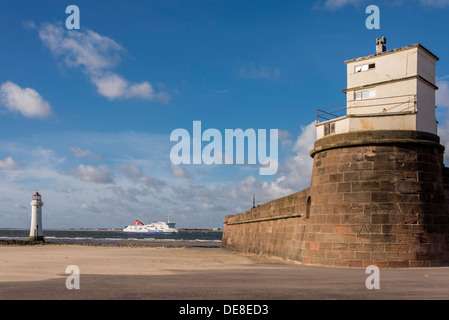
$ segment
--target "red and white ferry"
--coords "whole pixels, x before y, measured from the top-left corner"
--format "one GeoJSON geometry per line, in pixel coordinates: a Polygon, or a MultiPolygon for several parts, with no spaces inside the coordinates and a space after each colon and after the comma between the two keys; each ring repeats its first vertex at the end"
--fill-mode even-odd
{"type": "Polygon", "coordinates": [[[124,228],[122,232],[131,233],[177,233],[178,231],[175,227],[175,223],[170,221],[166,222],[160,222],[148,224],[143,224],[140,220],[136,220],[133,225],[129,225],[124,228]]]}

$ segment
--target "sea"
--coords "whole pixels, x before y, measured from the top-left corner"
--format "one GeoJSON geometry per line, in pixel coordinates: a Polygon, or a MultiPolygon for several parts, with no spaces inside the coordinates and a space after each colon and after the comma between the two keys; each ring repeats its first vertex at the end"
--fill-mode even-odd
{"type": "MultiPolygon", "coordinates": [[[[171,234],[148,234],[126,233],[120,230],[106,230],[60,229],[44,230],[44,237],[46,242],[89,243],[108,243],[112,244],[125,241],[129,243],[134,241],[137,243],[172,242],[175,246],[177,242],[198,243],[212,243],[217,245],[221,244],[222,232],[218,231],[181,231],[171,234]]],[[[28,240],[29,236],[29,229],[0,229],[0,240],[28,240]]]]}

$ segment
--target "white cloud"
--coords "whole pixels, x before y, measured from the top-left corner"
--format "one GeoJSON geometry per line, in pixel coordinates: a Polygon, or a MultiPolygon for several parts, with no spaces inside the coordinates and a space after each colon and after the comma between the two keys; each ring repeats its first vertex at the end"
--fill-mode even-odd
{"type": "Polygon", "coordinates": [[[98,93],[106,97],[111,100],[116,99],[124,95],[128,85],[126,80],[119,76],[115,74],[111,74],[101,78],[93,79],[93,83],[97,86],[98,93]]]}
{"type": "Polygon", "coordinates": [[[18,209],[28,209],[23,205],[18,203],[14,203],[12,206],[13,208],[18,209]]]}
{"type": "MultiPolygon", "coordinates": [[[[224,216],[248,210],[252,207],[252,195],[256,194],[256,204],[261,204],[299,191],[309,186],[313,159],[309,155],[315,139],[315,127],[312,123],[302,128],[294,137],[285,132],[281,135],[292,142],[285,146],[287,157],[275,176],[263,177],[246,173],[251,170],[258,171],[257,167],[249,169],[245,166],[167,166],[167,157],[171,148],[166,144],[167,136],[128,132],[116,134],[94,133],[67,133],[54,137],[44,135],[21,144],[13,143],[0,139],[0,146],[7,154],[25,164],[21,170],[0,172],[7,179],[0,179],[0,192],[9,196],[6,211],[0,213],[0,223],[11,225],[10,215],[17,215],[18,209],[12,208],[15,203],[28,205],[30,196],[38,189],[44,196],[47,204],[45,213],[46,225],[54,227],[119,227],[137,218],[146,221],[157,219],[166,219],[167,215],[176,221],[179,227],[221,227],[224,216]],[[90,150],[107,154],[107,166],[73,165],[70,158],[65,159],[57,154],[67,152],[65,145],[72,146],[72,153],[87,157],[90,150]],[[195,179],[183,179],[178,177],[191,177],[195,168],[207,170],[208,174],[203,176],[195,175],[195,179]],[[46,148],[36,147],[39,141],[46,141],[46,148]],[[85,141],[82,148],[76,147],[79,141],[85,141]],[[113,149],[118,144],[122,145],[121,149],[113,149]]],[[[27,215],[22,225],[30,223],[27,215]]]]}
{"type": "Polygon", "coordinates": [[[442,8],[448,5],[449,5],[449,0],[420,0],[421,5],[430,6],[442,8]]]}
{"type": "Polygon", "coordinates": [[[325,8],[332,9],[337,9],[342,7],[348,4],[355,5],[357,5],[364,1],[362,0],[326,0],[325,7],[325,8]]]}
{"type": "Polygon", "coordinates": [[[280,175],[275,181],[271,183],[271,188],[274,190],[284,190],[287,194],[299,191],[310,186],[310,182],[313,164],[313,159],[310,155],[310,151],[313,149],[316,138],[316,131],[315,122],[313,122],[304,127],[301,127],[301,132],[298,136],[293,146],[292,151],[296,153],[295,155],[286,157],[285,164],[280,170],[280,175]]]}
{"type": "Polygon", "coordinates": [[[126,163],[116,166],[116,170],[122,173],[128,177],[135,178],[141,177],[144,175],[142,171],[137,165],[130,163],[126,163]]]}
{"type": "Polygon", "coordinates": [[[128,99],[129,98],[136,98],[148,100],[158,100],[167,103],[170,99],[169,95],[165,93],[156,93],[150,83],[146,81],[139,83],[131,83],[124,78],[114,73],[109,73],[102,77],[92,79],[92,82],[96,85],[98,93],[111,100],[122,98],[128,99]]]}
{"type": "Polygon", "coordinates": [[[20,167],[20,165],[11,158],[13,157],[8,157],[3,160],[0,160],[0,170],[18,170],[20,167]]]}
{"type": "Polygon", "coordinates": [[[22,25],[24,29],[28,30],[35,29],[36,27],[36,25],[34,21],[32,20],[25,20],[27,21],[23,21],[22,25]]]}
{"type": "Polygon", "coordinates": [[[83,158],[86,157],[93,160],[101,161],[102,159],[102,157],[96,154],[89,150],[84,150],[79,147],[70,147],[70,150],[74,153],[75,157],[79,158],[83,158]]]}
{"type": "MultiPolygon", "coordinates": [[[[167,188],[162,188],[166,180],[163,176],[172,177],[166,163],[166,157],[170,149],[167,145],[167,135],[151,135],[147,133],[135,133],[129,132],[112,134],[84,132],[65,132],[58,135],[43,133],[29,138],[22,142],[12,141],[6,137],[0,138],[0,149],[6,154],[2,159],[9,156],[21,164],[20,170],[0,170],[0,194],[9,198],[0,214],[0,225],[26,227],[29,223],[29,215],[22,219],[19,208],[13,207],[15,203],[22,204],[27,207],[32,194],[39,190],[46,202],[45,217],[44,224],[48,227],[76,227],[121,226],[133,221],[137,213],[148,214],[148,208],[152,208],[152,212],[164,212],[165,195],[167,188]],[[73,148],[82,155],[87,154],[85,149],[99,151],[108,155],[108,165],[101,167],[73,164],[74,157],[63,158],[59,155],[66,154],[68,146],[74,146],[83,140],[83,148],[73,148]],[[131,160],[136,166],[128,166],[128,176],[117,168],[113,169],[114,164],[131,160]],[[153,171],[164,181],[157,180],[145,174],[153,171]],[[39,143],[45,143],[46,147],[40,147],[39,143]],[[115,148],[118,144],[122,145],[119,149],[115,148]]],[[[12,164],[10,160],[4,162],[12,164]]]]}
{"type": "Polygon", "coordinates": [[[341,8],[347,5],[350,5],[357,6],[366,1],[364,0],[325,0],[323,4],[323,1],[316,1],[314,5],[315,8],[322,8],[332,10],[336,10],[341,8]]]}
{"type": "Polygon", "coordinates": [[[31,88],[22,88],[9,80],[1,85],[0,90],[0,101],[7,109],[13,112],[20,112],[23,116],[33,118],[41,118],[49,116],[52,110],[50,104],[42,98],[42,96],[35,90],[31,88]]]}
{"type": "Polygon", "coordinates": [[[172,163],[171,164],[171,171],[173,175],[173,176],[177,177],[181,177],[190,178],[191,176],[191,174],[184,168],[179,166],[172,163]]]}
{"type": "Polygon", "coordinates": [[[447,166],[449,166],[449,120],[447,120],[441,125],[439,125],[438,130],[438,134],[440,138],[441,142],[441,144],[445,146],[444,159],[446,167],[447,166]]]}
{"type": "Polygon", "coordinates": [[[60,57],[66,66],[74,68],[81,68],[91,81],[97,88],[97,92],[110,100],[136,98],[148,100],[156,100],[167,103],[171,97],[166,93],[155,93],[153,88],[149,82],[134,83],[129,81],[122,76],[111,71],[111,69],[117,65],[120,60],[120,54],[125,50],[122,46],[112,39],[85,28],[80,31],[71,30],[69,31],[60,26],[49,24],[44,24],[39,30],[39,36],[42,41],[51,51],[55,56],[60,57]]]}
{"type": "Polygon", "coordinates": [[[148,82],[144,81],[144,82],[137,84],[128,84],[126,95],[127,97],[134,98],[153,99],[154,97],[154,90],[152,87],[148,82]]]}
{"type": "Polygon", "coordinates": [[[439,107],[449,107],[449,81],[441,81],[437,82],[438,89],[436,92],[436,105],[439,107]]]}
{"type": "MultiPolygon", "coordinates": [[[[375,4],[366,0],[319,0],[314,2],[314,8],[323,8],[329,10],[337,10],[342,8],[348,5],[353,5],[351,6],[358,7],[364,5],[375,4]]],[[[441,8],[445,7],[449,5],[449,0],[416,0],[417,3],[419,1],[420,5],[431,7],[441,8]]],[[[405,1],[403,0],[385,0],[384,3],[388,5],[396,6],[400,6],[404,5],[405,1]]],[[[412,3],[412,5],[415,5],[415,2],[407,1],[407,3],[412,3]]]]}
{"type": "Polygon", "coordinates": [[[109,167],[102,165],[98,167],[92,167],[94,166],[80,164],[77,168],[73,168],[70,172],[71,175],[79,178],[84,181],[97,183],[102,184],[106,184],[114,182],[112,178],[112,173],[109,167]]]}
{"type": "Polygon", "coordinates": [[[241,66],[238,70],[239,75],[245,78],[253,79],[274,80],[278,80],[280,77],[280,69],[276,68],[271,68],[266,66],[260,65],[262,66],[256,67],[252,64],[248,64],[248,65],[241,66]]]}
{"type": "Polygon", "coordinates": [[[90,205],[86,203],[82,203],[84,204],[80,204],[82,205],[80,206],[82,210],[90,213],[94,213],[97,214],[102,212],[99,209],[93,205],[90,205]]]}
{"type": "Polygon", "coordinates": [[[278,133],[278,137],[281,143],[281,146],[284,147],[289,147],[292,143],[292,134],[285,130],[279,130],[278,133]]]}
{"type": "Polygon", "coordinates": [[[49,24],[42,25],[39,31],[39,36],[43,43],[50,49],[52,53],[63,58],[63,62],[68,66],[73,67],[82,67],[87,74],[91,75],[104,72],[102,71],[113,67],[120,61],[119,54],[124,48],[112,39],[101,35],[86,28],[83,28],[83,31],[69,31],[60,26],[49,24]]]}
{"type": "Polygon", "coordinates": [[[306,126],[301,126],[301,132],[299,136],[298,136],[293,148],[293,151],[297,152],[297,154],[306,155],[309,157],[306,159],[312,159],[310,156],[310,152],[313,148],[314,147],[314,143],[316,140],[316,130],[315,121],[312,122],[306,126]]]}
{"type": "MultiPolygon", "coordinates": [[[[209,212],[213,206],[213,213],[210,215],[223,214],[231,214],[238,213],[249,210],[252,204],[252,195],[256,194],[256,204],[262,204],[270,201],[299,191],[310,186],[311,177],[313,162],[313,158],[309,155],[316,139],[316,132],[315,121],[306,126],[301,127],[301,131],[295,140],[295,143],[290,144],[292,154],[286,158],[284,166],[282,166],[272,181],[261,181],[257,176],[251,175],[245,177],[238,180],[232,179],[222,182],[211,182],[200,184],[198,179],[195,184],[191,183],[183,185],[169,186],[169,189],[175,194],[173,207],[185,214],[189,216],[196,214],[209,212]],[[183,207],[179,206],[181,203],[183,207]]],[[[187,172],[181,171],[182,167],[171,165],[173,176],[183,176],[187,172]]],[[[283,133],[284,137],[290,138],[288,133],[283,133]]],[[[169,210],[173,210],[168,206],[169,210]]]]}
{"type": "Polygon", "coordinates": [[[441,140],[441,144],[446,147],[446,151],[444,154],[444,159],[447,167],[449,160],[449,108],[449,81],[438,81],[437,84],[439,90],[436,91],[436,105],[438,106],[438,110],[440,114],[443,118],[438,126],[438,134],[441,140]]]}
{"type": "Polygon", "coordinates": [[[144,183],[146,186],[151,187],[161,187],[165,185],[165,183],[157,179],[151,177],[145,174],[144,173],[138,166],[132,163],[123,163],[123,164],[116,166],[115,169],[119,172],[123,174],[127,177],[135,180],[136,181],[144,183]]]}
{"type": "Polygon", "coordinates": [[[262,204],[275,199],[292,194],[310,186],[313,163],[313,159],[310,155],[310,152],[313,148],[316,137],[316,132],[315,121],[306,126],[301,127],[301,131],[296,140],[291,150],[295,153],[287,157],[284,166],[282,166],[273,181],[260,181],[253,175],[245,177],[239,181],[223,183],[224,184],[210,184],[202,186],[194,186],[190,185],[184,188],[176,188],[175,192],[179,199],[192,208],[196,207],[195,201],[201,203],[205,201],[204,199],[213,199],[217,206],[226,212],[226,214],[238,213],[250,209],[253,194],[256,194],[256,204],[262,204]]]}

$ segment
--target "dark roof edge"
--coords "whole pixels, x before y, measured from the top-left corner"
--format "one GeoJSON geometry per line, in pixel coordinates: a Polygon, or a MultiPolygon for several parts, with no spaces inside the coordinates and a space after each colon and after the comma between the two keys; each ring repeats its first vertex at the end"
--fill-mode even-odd
{"type": "Polygon", "coordinates": [[[423,49],[424,50],[438,61],[439,59],[438,57],[429,50],[419,43],[416,44],[407,46],[395,49],[380,53],[378,53],[362,57],[346,60],[345,63],[346,64],[354,62],[361,61],[379,56],[398,52],[407,50],[418,47],[423,49]]]}

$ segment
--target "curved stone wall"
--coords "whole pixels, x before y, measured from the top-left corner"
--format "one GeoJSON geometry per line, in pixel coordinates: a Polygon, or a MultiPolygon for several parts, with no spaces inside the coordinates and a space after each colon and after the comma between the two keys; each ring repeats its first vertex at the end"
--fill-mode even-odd
{"type": "Polygon", "coordinates": [[[354,266],[365,267],[372,264],[379,266],[432,266],[446,264],[449,260],[448,242],[449,228],[449,215],[443,180],[443,157],[444,147],[439,144],[439,137],[432,134],[413,131],[363,131],[331,136],[316,141],[315,148],[311,153],[314,158],[314,164],[310,192],[312,208],[305,232],[306,241],[302,259],[303,263],[343,266],[354,266]]]}
{"type": "Polygon", "coordinates": [[[410,267],[447,265],[449,261],[449,210],[448,197],[449,173],[443,164],[444,147],[440,145],[438,136],[425,132],[388,130],[384,131],[364,131],[333,135],[317,140],[311,155],[314,159],[314,163],[310,188],[280,199],[275,200],[244,213],[226,217],[222,243],[222,247],[235,251],[273,256],[296,260],[306,264],[352,267],[365,267],[372,264],[381,267],[410,267]]]}

